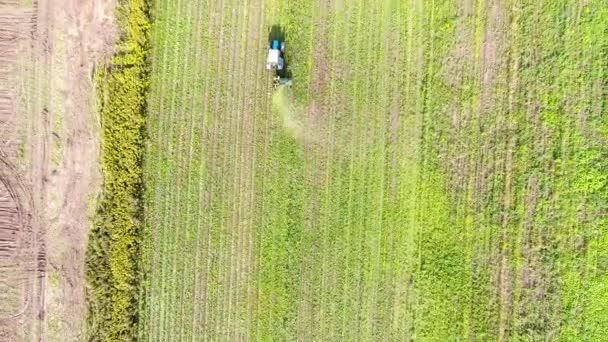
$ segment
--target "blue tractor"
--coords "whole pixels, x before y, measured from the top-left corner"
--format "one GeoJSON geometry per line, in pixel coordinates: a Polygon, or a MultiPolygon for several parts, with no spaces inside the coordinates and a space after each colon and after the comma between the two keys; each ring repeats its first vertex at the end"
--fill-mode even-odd
{"type": "Polygon", "coordinates": [[[281,42],[275,39],[270,42],[270,43],[266,65],[266,68],[269,70],[274,67],[279,71],[284,69],[284,56],[285,42],[281,42]]]}
{"type": "Polygon", "coordinates": [[[269,44],[268,56],[267,57],[266,66],[266,70],[275,69],[276,73],[275,82],[278,85],[284,85],[291,86],[291,80],[288,76],[288,74],[286,71],[286,65],[284,55],[285,46],[285,42],[277,39],[272,39],[269,44]]]}

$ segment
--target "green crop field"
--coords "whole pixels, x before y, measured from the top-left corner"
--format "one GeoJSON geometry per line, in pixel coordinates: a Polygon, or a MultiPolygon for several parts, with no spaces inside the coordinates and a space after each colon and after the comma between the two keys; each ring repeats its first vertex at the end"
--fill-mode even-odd
{"type": "Polygon", "coordinates": [[[150,85],[147,95],[144,166],[143,270],[138,303],[138,338],[153,341],[216,340],[343,340],[440,341],[457,340],[600,341],[608,332],[608,0],[427,0],[150,0],[150,85]],[[271,72],[264,69],[270,26],[279,25],[286,31],[286,57],[295,82],[292,88],[273,89],[271,72]]]}

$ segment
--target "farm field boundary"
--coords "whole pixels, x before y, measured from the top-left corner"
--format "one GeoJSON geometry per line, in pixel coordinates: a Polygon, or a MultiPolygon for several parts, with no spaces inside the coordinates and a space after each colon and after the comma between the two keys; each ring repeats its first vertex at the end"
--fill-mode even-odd
{"type": "Polygon", "coordinates": [[[93,228],[90,234],[86,262],[88,312],[87,319],[87,338],[109,341],[121,341],[135,339],[137,331],[137,308],[140,277],[139,269],[143,182],[142,173],[145,106],[145,93],[148,87],[148,68],[147,63],[149,22],[146,2],[142,0],[131,0],[120,3],[117,12],[119,22],[122,26],[120,37],[110,62],[99,67],[95,75],[101,121],[103,189],[93,228]]]}

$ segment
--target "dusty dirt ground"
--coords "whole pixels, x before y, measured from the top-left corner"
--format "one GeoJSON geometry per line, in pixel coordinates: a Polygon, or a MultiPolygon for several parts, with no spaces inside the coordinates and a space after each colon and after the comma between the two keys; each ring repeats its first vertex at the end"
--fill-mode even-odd
{"type": "Polygon", "coordinates": [[[111,53],[114,37],[112,0],[79,1],[75,0],[0,0],[0,302],[0,341],[31,340],[83,340],[84,298],[84,260],[91,213],[100,183],[98,134],[99,121],[96,115],[92,79],[94,65],[111,53]]]}

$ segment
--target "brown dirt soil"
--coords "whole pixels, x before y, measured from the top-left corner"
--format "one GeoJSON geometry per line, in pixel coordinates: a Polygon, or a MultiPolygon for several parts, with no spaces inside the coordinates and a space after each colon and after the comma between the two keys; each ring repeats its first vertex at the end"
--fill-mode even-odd
{"type": "Polygon", "coordinates": [[[100,180],[98,161],[98,119],[95,113],[92,77],[94,65],[102,56],[110,54],[113,41],[113,2],[109,0],[80,1],[68,0],[27,1],[23,0],[0,0],[0,266],[3,275],[0,281],[0,296],[3,303],[0,313],[0,341],[29,340],[56,340],[69,341],[82,339],[84,311],[84,256],[92,206],[100,180]]]}
{"type": "Polygon", "coordinates": [[[8,161],[8,157],[0,152],[0,268],[2,276],[0,280],[0,295],[2,303],[0,310],[0,340],[13,340],[12,335],[19,333],[17,327],[30,323],[27,316],[39,305],[39,299],[33,296],[34,288],[37,284],[36,280],[44,275],[44,263],[37,264],[37,252],[44,253],[44,247],[37,238],[39,225],[32,221],[31,193],[26,190],[21,178],[13,165],[8,161]]]}

